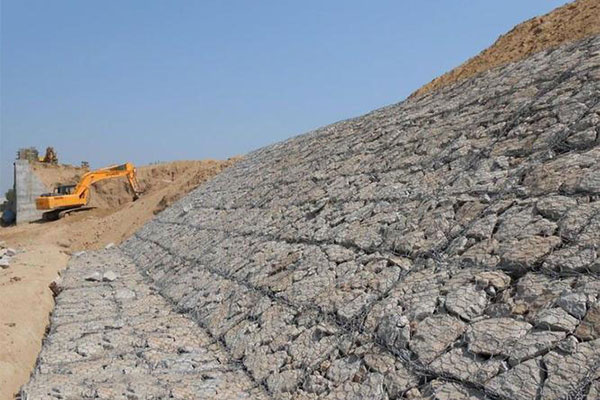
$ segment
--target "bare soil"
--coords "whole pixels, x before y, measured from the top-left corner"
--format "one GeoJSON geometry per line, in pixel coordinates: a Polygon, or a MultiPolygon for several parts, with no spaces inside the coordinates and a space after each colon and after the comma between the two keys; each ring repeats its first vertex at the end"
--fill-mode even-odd
{"type": "Polygon", "coordinates": [[[48,288],[48,284],[58,276],[59,271],[65,267],[69,257],[66,251],[55,245],[45,244],[38,244],[26,249],[13,258],[10,268],[0,271],[0,399],[12,399],[14,394],[19,390],[20,386],[28,380],[31,370],[35,363],[48,322],[49,315],[54,305],[52,294],[48,288]]]}

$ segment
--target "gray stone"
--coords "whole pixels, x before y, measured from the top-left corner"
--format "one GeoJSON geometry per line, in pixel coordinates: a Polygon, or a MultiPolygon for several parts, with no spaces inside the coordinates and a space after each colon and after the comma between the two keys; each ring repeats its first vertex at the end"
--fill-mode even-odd
{"type": "Polygon", "coordinates": [[[468,342],[468,348],[470,352],[478,354],[491,355],[508,355],[506,349],[517,342],[521,337],[525,336],[532,327],[529,323],[508,318],[492,318],[476,322],[469,326],[466,337],[468,342]]]}
{"type": "Polygon", "coordinates": [[[430,383],[431,391],[432,392],[430,398],[433,400],[485,400],[485,396],[482,394],[472,389],[467,388],[457,383],[451,382],[447,382],[439,380],[435,380],[430,383]]]}
{"type": "Polygon", "coordinates": [[[118,277],[118,275],[113,271],[107,271],[103,273],[102,280],[107,282],[111,282],[115,281],[118,277]]]}
{"type": "Polygon", "coordinates": [[[486,310],[485,311],[485,315],[494,318],[506,317],[511,315],[511,306],[507,304],[503,303],[493,303],[495,304],[490,304],[486,310]]]}
{"type": "Polygon", "coordinates": [[[580,245],[582,240],[578,240],[581,232],[583,231],[600,209],[600,203],[594,202],[593,203],[579,204],[575,207],[570,209],[560,220],[559,223],[560,235],[564,238],[580,245]]]}
{"type": "Polygon", "coordinates": [[[309,376],[305,381],[303,387],[306,392],[314,394],[319,395],[325,392],[330,384],[328,380],[320,375],[313,374],[309,376]]]}
{"type": "Polygon", "coordinates": [[[337,388],[324,398],[328,400],[340,400],[344,399],[353,400],[371,399],[376,400],[383,400],[387,397],[383,386],[384,378],[381,374],[374,373],[369,375],[363,383],[355,382],[347,382],[337,388]]]}
{"type": "Polygon", "coordinates": [[[534,332],[531,332],[518,340],[514,345],[507,345],[506,352],[509,356],[509,365],[514,366],[527,360],[544,354],[559,344],[559,342],[566,337],[566,333],[562,332],[538,331],[534,332]]]}
{"type": "Polygon", "coordinates": [[[508,271],[519,272],[523,272],[533,268],[536,263],[545,256],[550,253],[552,249],[561,243],[561,239],[555,236],[546,237],[536,236],[532,236],[521,240],[514,240],[504,243],[500,247],[499,251],[501,258],[500,267],[508,271]]]}
{"type": "Polygon", "coordinates": [[[5,249],[6,253],[5,254],[9,257],[15,257],[13,256],[17,255],[17,250],[16,250],[12,248],[7,248],[5,249]]]}
{"type": "Polygon", "coordinates": [[[488,300],[485,292],[481,290],[477,290],[475,286],[469,285],[450,292],[446,297],[445,305],[448,312],[457,315],[466,320],[469,321],[476,317],[482,315],[488,303],[488,300]]]}
{"type": "Polygon", "coordinates": [[[595,400],[600,399],[600,380],[596,380],[591,383],[586,399],[587,400],[595,400]]]}
{"type": "Polygon", "coordinates": [[[414,388],[407,391],[404,396],[406,399],[413,400],[422,399],[422,395],[420,391],[416,388],[414,388]]]}
{"type": "Polygon", "coordinates": [[[370,369],[374,371],[385,375],[387,373],[394,370],[396,361],[395,357],[390,354],[382,353],[366,353],[363,359],[366,366],[370,369]]]}
{"type": "Polygon", "coordinates": [[[339,383],[350,380],[358,371],[362,363],[360,359],[356,357],[351,357],[342,359],[334,360],[328,370],[327,369],[326,377],[335,383],[339,383]]]}
{"type": "Polygon", "coordinates": [[[476,221],[466,232],[466,236],[480,240],[489,239],[492,235],[493,230],[496,224],[498,219],[495,214],[490,214],[476,221]]]}
{"type": "Polygon", "coordinates": [[[577,149],[584,149],[594,144],[596,140],[597,136],[597,131],[593,128],[589,128],[589,129],[581,131],[576,132],[572,134],[568,137],[566,141],[567,145],[571,146],[577,149]]]}
{"type": "Polygon", "coordinates": [[[418,324],[414,335],[409,344],[410,349],[418,355],[420,361],[427,364],[434,360],[437,357],[464,332],[466,325],[460,321],[448,315],[435,315],[426,318],[418,324]]]}
{"type": "Polygon", "coordinates": [[[419,382],[419,376],[411,372],[405,367],[401,363],[397,362],[394,370],[391,370],[385,374],[384,384],[387,392],[391,398],[397,398],[409,390],[415,389],[419,382]]]}
{"type": "Polygon", "coordinates": [[[546,400],[555,400],[564,398],[572,391],[582,384],[589,375],[597,368],[597,364],[600,360],[600,340],[596,340],[592,342],[588,342],[579,344],[575,353],[567,355],[561,355],[552,351],[543,357],[543,361],[546,368],[547,377],[541,395],[541,399],[546,400]]]}
{"type": "Polygon", "coordinates": [[[10,264],[10,258],[6,256],[0,258],[0,268],[4,269],[9,268],[10,264]]]}
{"type": "Polygon", "coordinates": [[[596,194],[600,194],[600,172],[597,170],[593,170],[583,175],[578,184],[577,189],[581,191],[596,194]]]}
{"type": "Polygon", "coordinates": [[[505,289],[509,286],[511,282],[511,277],[501,271],[486,271],[480,273],[475,276],[475,280],[478,286],[485,288],[492,286],[497,290],[501,291],[505,289]]]}
{"type": "Polygon", "coordinates": [[[131,299],[135,298],[136,296],[135,292],[129,289],[118,289],[115,293],[115,298],[120,300],[124,300],[131,299]]]}
{"type": "Polygon", "coordinates": [[[575,335],[582,340],[592,340],[600,338],[600,303],[594,303],[590,308],[585,317],[581,323],[577,328],[575,332],[575,335]]]}
{"type": "Polygon", "coordinates": [[[558,300],[557,299],[556,305],[560,307],[574,317],[578,319],[583,319],[586,313],[587,309],[587,296],[582,293],[576,293],[567,291],[562,293],[558,300]]]}
{"type": "Polygon", "coordinates": [[[567,247],[554,252],[545,259],[543,266],[545,268],[553,270],[571,272],[580,272],[588,270],[597,257],[595,249],[589,248],[567,247]]]}
{"type": "Polygon", "coordinates": [[[536,204],[536,210],[545,217],[550,219],[557,220],[561,218],[571,208],[576,206],[577,204],[576,200],[570,197],[556,195],[558,196],[550,196],[539,200],[536,204]]]}
{"type": "Polygon", "coordinates": [[[98,282],[102,281],[102,274],[100,273],[101,272],[95,271],[85,277],[86,282],[87,281],[91,281],[98,282]]]}
{"type": "Polygon", "coordinates": [[[499,168],[503,169],[507,169],[511,166],[510,165],[508,157],[502,156],[500,156],[494,159],[494,165],[495,165],[499,168]]]}
{"type": "Polygon", "coordinates": [[[377,334],[382,344],[391,349],[401,349],[406,348],[410,339],[410,328],[407,318],[398,314],[392,314],[383,318],[381,323],[378,328],[377,334]]]}
{"type": "Polygon", "coordinates": [[[103,346],[99,343],[88,343],[84,342],[84,343],[77,345],[76,349],[75,351],[80,355],[84,357],[88,357],[95,356],[102,353],[104,350],[103,346]]]}
{"type": "Polygon", "coordinates": [[[389,261],[398,266],[401,270],[405,271],[409,271],[412,267],[412,263],[409,258],[393,256],[389,258],[389,261]]]}
{"type": "Polygon", "coordinates": [[[444,354],[435,360],[430,364],[430,368],[438,374],[443,374],[452,376],[463,381],[470,381],[478,383],[484,383],[499,373],[501,369],[502,362],[498,360],[487,360],[470,353],[464,349],[460,348],[456,348],[444,354]]]}
{"type": "Polygon", "coordinates": [[[542,384],[543,380],[543,371],[538,359],[532,359],[522,363],[511,369],[507,372],[496,377],[489,381],[486,386],[495,392],[510,399],[521,400],[536,400],[538,391],[542,384]]]}
{"type": "Polygon", "coordinates": [[[433,314],[438,304],[438,299],[437,294],[429,293],[419,298],[419,300],[411,304],[411,306],[408,310],[408,317],[412,320],[421,321],[433,314]]]}
{"type": "Polygon", "coordinates": [[[557,344],[557,348],[564,352],[564,353],[571,354],[575,353],[577,351],[577,347],[579,342],[575,336],[569,335],[566,339],[562,341],[557,344]]]}
{"type": "Polygon", "coordinates": [[[533,273],[528,273],[517,281],[516,286],[516,292],[512,300],[520,306],[523,306],[525,312],[529,311],[531,314],[540,309],[550,307],[558,298],[562,292],[570,288],[570,281],[566,279],[560,280],[554,280],[545,274],[533,273]]]}
{"type": "Polygon", "coordinates": [[[336,262],[342,262],[349,261],[354,259],[354,252],[351,250],[341,246],[335,245],[331,245],[326,248],[325,251],[329,260],[336,262]]]}
{"type": "MultiPolygon", "coordinates": [[[[257,387],[248,375],[240,371],[239,364],[232,361],[224,348],[190,319],[176,312],[162,296],[148,291],[144,279],[129,260],[117,251],[94,253],[71,260],[68,268],[64,271],[62,285],[65,289],[56,296],[57,307],[50,317],[52,326],[39,357],[39,365],[31,381],[22,388],[24,398],[36,399],[83,398],[248,398],[265,399],[269,398],[262,387],[257,387]],[[124,290],[136,290],[146,294],[143,299],[130,298],[116,299],[107,285],[91,285],[83,279],[92,272],[107,265],[119,265],[120,271],[129,278],[123,281],[124,290]]],[[[280,388],[291,387],[292,376],[284,375],[280,388]]]]}
{"type": "Polygon", "coordinates": [[[468,240],[465,236],[461,236],[452,241],[452,242],[448,248],[448,254],[452,256],[459,255],[463,254],[464,252],[467,248],[467,244],[469,244],[469,238],[468,240]]]}
{"type": "Polygon", "coordinates": [[[270,391],[274,393],[283,393],[294,392],[298,385],[301,376],[300,375],[299,371],[295,370],[282,371],[282,372],[270,375],[267,379],[267,385],[270,391]]]}
{"type": "Polygon", "coordinates": [[[343,304],[337,311],[338,316],[343,319],[348,321],[354,318],[365,310],[368,304],[372,302],[376,297],[374,294],[361,294],[352,300],[343,304]]]}
{"type": "Polygon", "coordinates": [[[550,309],[546,309],[539,312],[536,317],[534,322],[537,328],[548,329],[556,331],[573,332],[577,326],[579,322],[577,319],[570,315],[564,310],[560,308],[554,308],[550,309]]]}

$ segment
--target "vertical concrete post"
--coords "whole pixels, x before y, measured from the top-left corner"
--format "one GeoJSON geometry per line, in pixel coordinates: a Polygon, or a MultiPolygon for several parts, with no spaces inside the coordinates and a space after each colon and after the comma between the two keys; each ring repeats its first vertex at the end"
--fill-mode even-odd
{"type": "Polygon", "coordinates": [[[49,192],[48,188],[44,185],[34,173],[28,160],[16,160],[14,163],[14,184],[16,203],[15,208],[17,224],[33,221],[41,218],[43,212],[36,209],[35,202],[35,198],[44,193],[49,192]]]}

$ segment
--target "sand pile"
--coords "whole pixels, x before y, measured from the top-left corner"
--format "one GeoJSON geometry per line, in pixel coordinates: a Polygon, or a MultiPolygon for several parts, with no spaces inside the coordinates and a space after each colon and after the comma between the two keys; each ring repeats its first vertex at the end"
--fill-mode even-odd
{"type": "Polygon", "coordinates": [[[578,40],[596,34],[600,33],[600,0],[579,0],[556,9],[543,16],[533,18],[518,25],[497,40],[494,44],[482,52],[451,71],[435,79],[412,94],[411,97],[418,96],[431,91],[470,77],[498,66],[523,59],[532,54],[548,49],[554,48],[564,43],[578,40]]]}
{"type": "Polygon", "coordinates": [[[65,164],[60,164],[56,165],[52,164],[33,162],[35,163],[31,163],[31,167],[35,173],[45,186],[47,186],[50,190],[59,185],[74,184],[78,182],[82,175],[86,173],[88,170],[83,168],[65,164]]]}
{"type": "MultiPolygon", "coordinates": [[[[150,210],[155,214],[165,208],[177,199],[219,172],[225,167],[229,166],[235,159],[226,162],[214,160],[192,161],[178,161],[167,163],[144,166],[137,169],[138,180],[144,192],[143,197],[152,196],[153,198],[160,194],[159,203],[150,210]]],[[[109,209],[116,209],[132,202],[133,193],[126,179],[112,179],[99,182],[93,185],[91,194],[90,205],[100,208],[109,209]]]]}
{"type": "MultiPolygon", "coordinates": [[[[111,242],[118,243],[130,235],[156,214],[199,185],[235,162],[236,157],[225,161],[210,160],[194,161],[181,161],[138,167],[138,179],[144,193],[137,201],[133,202],[133,194],[125,178],[120,178],[97,182],[92,188],[90,205],[96,207],[94,210],[73,214],[61,220],[48,223],[30,224],[10,228],[0,234],[0,238],[4,237],[15,243],[24,245],[45,244],[56,244],[68,251],[100,248],[111,242]]],[[[34,164],[34,171],[50,189],[58,184],[75,184],[86,171],[73,166],[34,164]]]]}
{"type": "MultiPolygon", "coordinates": [[[[177,161],[150,165],[137,168],[137,176],[145,195],[153,195],[158,192],[163,194],[158,207],[152,210],[155,213],[160,211],[180,197],[182,193],[188,192],[232,163],[236,158],[226,161],[209,160],[195,161],[177,161]]],[[[89,205],[100,209],[115,210],[131,202],[133,198],[133,193],[125,177],[96,182],[92,187],[89,205]]],[[[83,175],[90,170],[69,165],[57,165],[38,163],[33,163],[32,168],[35,173],[50,191],[59,185],[77,184],[83,175]]]]}

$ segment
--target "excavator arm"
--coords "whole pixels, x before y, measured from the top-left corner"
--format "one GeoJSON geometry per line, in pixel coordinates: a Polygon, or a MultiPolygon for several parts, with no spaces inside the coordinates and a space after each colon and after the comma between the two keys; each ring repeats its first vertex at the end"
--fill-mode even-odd
{"type": "Polygon", "coordinates": [[[89,196],[90,189],[93,184],[100,181],[113,178],[126,177],[134,194],[134,198],[137,199],[142,192],[141,191],[136,175],[136,170],[132,163],[124,163],[126,164],[117,165],[104,168],[89,172],[84,175],[76,186],[74,195],[81,199],[85,199],[85,205],[89,196]]]}
{"type": "Polygon", "coordinates": [[[88,202],[91,185],[100,181],[113,178],[126,177],[134,194],[134,200],[136,200],[142,192],[138,182],[135,168],[131,162],[119,165],[111,166],[86,173],[79,182],[73,189],[71,193],[61,193],[61,192],[43,195],[36,199],[36,208],[39,210],[52,210],[52,212],[57,214],[51,218],[58,217],[57,211],[67,210],[86,206],[88,202]]]}

